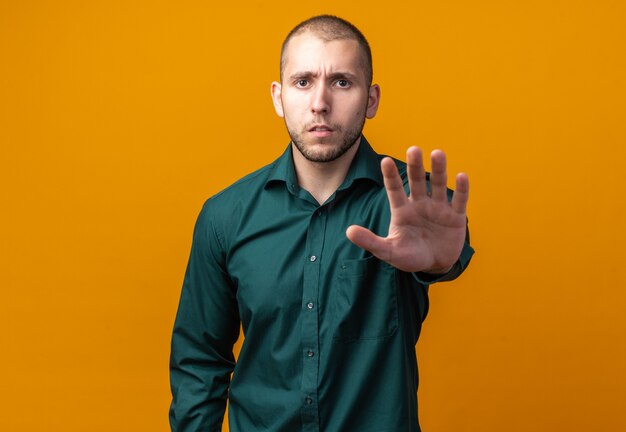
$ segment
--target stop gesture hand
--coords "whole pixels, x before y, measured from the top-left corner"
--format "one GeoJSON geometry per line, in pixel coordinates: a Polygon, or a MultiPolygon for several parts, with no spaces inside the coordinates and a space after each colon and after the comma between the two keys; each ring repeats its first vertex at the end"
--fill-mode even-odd
{"type": "Polygon", "coordinates": [[[469,192],[469,182],[466,174],[461,173],[456,176],[456,188],[451,203],[447,197],[446,155],[438,149],[431,153],[430,193],[427,192],[425,171],[421,149],[411,146],[407,151],[407,166],[410,197],[406,195],[403,184],[393,160],[387,157],[381,161],[381,168],[390,205],[391,217],[388,236],[383,238],[363,227],[355,225],[350,226],[346,233],[348,238],[358,246],[369,251],[375,256],[402,271],[413,272],[446,273],[460,256],[466,236],[466,208],[469,192]]]}

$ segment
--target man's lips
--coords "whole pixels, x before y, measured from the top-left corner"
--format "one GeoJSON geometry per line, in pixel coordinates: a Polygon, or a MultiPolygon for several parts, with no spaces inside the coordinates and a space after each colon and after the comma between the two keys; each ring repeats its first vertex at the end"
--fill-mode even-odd
{"type": "Polygon", "coordinates": [[[318,125],[314,125],[307,130],[312,134],[317,137],[324,137],[329,136],[333,133],[333,129],[329,126],[321,124],[316,124],[318,125]]]}
{"type": "Polygon", "coordinates": [[[331,131],[333,130],[330,126],[322,124],[317,124],[315,125],[314,125],[308,129],[310,132],[317,131],[331,131]]]}

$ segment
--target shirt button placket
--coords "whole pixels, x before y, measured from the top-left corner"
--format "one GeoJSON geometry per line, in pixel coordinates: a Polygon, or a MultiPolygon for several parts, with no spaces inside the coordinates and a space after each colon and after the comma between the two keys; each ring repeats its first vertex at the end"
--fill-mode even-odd
{"type": "Polygon", "coordinates": [[[303,298],[308,300],[303,301],[302,332],[302,337],[301,341],[303,349],[302,353],[304,360],[302,387],[302,432],[319,432],[319,414],[318,387],[319,365],[319,319],[316,304],[319,300],[320,282],[320,267],[322,263],[322,258],[326,224],[326,214],[318,208],[311,213],[307,230],[306,249],[306,262],[304,266],[303,283],[303,298]]]}

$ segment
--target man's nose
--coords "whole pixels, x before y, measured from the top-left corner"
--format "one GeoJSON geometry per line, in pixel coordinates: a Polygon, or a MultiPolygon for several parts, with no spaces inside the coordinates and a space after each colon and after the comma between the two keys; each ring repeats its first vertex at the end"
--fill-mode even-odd
{"type": "Polygon", "coordinates": [[[330,110],[331,105],[330,101],[331,99],[330,90],[327,85],[322,83],[317,86],[314,91],[311,109],[314,114],[327,114],[330,110]]]}

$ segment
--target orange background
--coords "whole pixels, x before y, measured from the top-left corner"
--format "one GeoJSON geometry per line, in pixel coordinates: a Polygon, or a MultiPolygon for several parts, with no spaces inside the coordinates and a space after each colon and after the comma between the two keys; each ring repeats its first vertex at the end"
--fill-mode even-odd
{"type": "Polygon", "coordinates": [[[374,55],[375,80],[383,88],[380,114],[366,125],[366,135],[378,151],[402,158],[409,144],[448,152],[451,171],[468,171],[471,183],[470,228],[477,253],[467,273],[458,281],[431,287],[431,309],[418,349],[421,376],[420,413],[424,431],[626,431],[626,279],[624,271],[626,158],[625,5],[624,1],[543,1],[331,2],[313,8],[305,4],[261,0],[220,4],[201,1],[5,1],[0,2],[0,267],[0,430],[14,431],[166,431],[169,400],[168,363],[170,336],[196,217],[204,200],[245,174],[277,157],[289,141],[281,119],[273,114],[268,84],[278,77],[279,45],[291,26],[312,15],[329,11],[352,20],[369,37],[374,55]]]}

